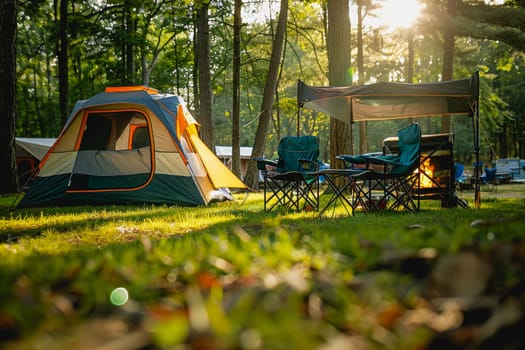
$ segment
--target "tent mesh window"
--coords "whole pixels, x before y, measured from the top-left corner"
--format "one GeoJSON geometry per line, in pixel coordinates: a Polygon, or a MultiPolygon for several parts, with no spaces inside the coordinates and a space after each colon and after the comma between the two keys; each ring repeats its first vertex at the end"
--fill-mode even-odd
{"type": "Polygon", "coordinates": [[[70,181],[69,190],[99,190],[136,188],[142,186],[150,179],[152,170],[152,162],[149,133],[149,129],[146,116],[134,111],[120,111],[118,112],[92,112],[87,115],[85,126],[81,136],[77,159],[70,181]]]}

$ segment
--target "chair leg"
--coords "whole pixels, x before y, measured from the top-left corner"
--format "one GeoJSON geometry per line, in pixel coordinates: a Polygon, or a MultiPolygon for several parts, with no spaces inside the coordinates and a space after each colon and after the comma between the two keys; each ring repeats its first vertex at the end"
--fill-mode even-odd
{"type": "Polygon", "coordinates": [[[265,193],[265,211],[272,211],[275,207],[280,206],[284,207],[287,210],[296,209],[298,208],[297,201],[294,194],[296,190],[294,182],[283,179],[274,179],[269,176],[265,193]]]}
{"type": "Polygon", "coordinates": [[[368,191],[366,195],[365,202],[367,211],[380,210],[385,209],[386,204],[392,194],[389,190],[390,186],[389,179],[382,177],[375,177],[368,180],[368,191]],[[380,193],[379,197],[378,195],[374,196],[374,193],[380,193]]]}
{"type": "Polygon", "coordinates": [[[286,183],[280,180],[272,179],[270,178],[268,182],[268,189],[272,192],[266,199],[266,205],[267,211],[270,211],[279,205],[284,207],[288,207],[289,203],[290,203],[291,199],[288,192],[289,190],[286,183]]]}
{"type": "Polygon", "coordinates": [[[265,178],[264,199],[264,205],[265,211],[270,211],[278,205],[284,206],[286,207],[289,201],[287,191],[284,184],[279,180],[276,180],[269,177],[265,178]]]}
{"type": "Polygon", "coordinates": [[[343,206],[350,216],[351,213],[348,207],[352,207],[351,199],[347,198],[345,195],[346,190],[350,187],[350,179],[341,187],[337,185],[338,179],[342,177],[338,174],[332,174],[326,173],[324,175],[327,183],[332,193],[332,195],[328,201],[319,213],[319,216],[322,216],[327,209],[334,204],[334,211],[335,209],[335,204],[339,201],[343,206]]]}
{"type": "Polygon", "coordinates": [[[265,173],[263,176],[264,180],[263,181],[264,185],[263,190],[264,190],[263,192],[264,206],[264,210],[267,211],[267,177],[265,173]]]}
{"type": "Polygon", "coordinates": [[[360,207],[365,211],[369,211],[370,207],[369,203],[371,199],[371,180],[362,180],[362,181],[354,179],[350,179],[351,191],[351,201],[352,213],[360,207]]]}
{"type": "Polygon", "coordinates": [[[303,210],[307,210],[309,209],[317,211],[319,208],[319,186],[318,179],[316,178],[312,180],[307,180],[301,181],[300,186],[299,184],[300,190],[298,191],[300,199],[302,198],[304,202],[303,206],[303,210]]]}
{"type": "Polygon", "coordinates": [[[416,190],[417,184],[417,174],[411,175],[405,178],[393,178],[391,185],[387,189],[388,194],[392,197],[393,203],[389,207],[389,209],[394,210],[400,210],[405,209],[411,211],[419,211],[419,196],[417,204],[414,199],[414,195],[416,190]]]}
{"type": "Polygon", "coordinates": [[[279,205],[287,210],[293,210],[298,211],[302,209],[312,208],[314,210],[318,210],[319,204],[319,187],[317,179],[308,182],[297,174],[290,174],[289,177],[285,176],[279,176],[274,178],[270,176],[265,177],[264,188],[264,205],[265,211],[270,211],[279,205]]]}

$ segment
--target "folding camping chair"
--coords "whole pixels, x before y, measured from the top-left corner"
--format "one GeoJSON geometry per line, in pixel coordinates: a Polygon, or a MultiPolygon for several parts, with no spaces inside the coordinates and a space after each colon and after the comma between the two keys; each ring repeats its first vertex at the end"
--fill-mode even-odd
{"type": "Polygon", "coordinates": [[[414,123],[398,131],[398,153],[391,155],[375,155],[339,156],[349,167],[353,167],[357,164],[364,165],[369,171],[362,174],[358,179],[362,181],[360,186],[354,186],[355,194],[361,203],[365,204],[365,210],[389,209],[394,210],[404,209],[414,211],[418,211],[420,207],[419,197],[416,193],[419,187],[419,169],[421,153],[421,130],[419,124],[414,123]]]}
{"type": "Polygon", "coordinates": [[[289,136],[281,139],[278,146],[278,152],[279,158],[277,161],[260,158],[254,158],[263,176],[264,186],[264,207],[265,211],[271,210],[277,206],[281,206],[289,210],[318,210],[319,196],[319,192],[318,177],[311,173],[318,170],[319,164],[318,158],[319,154],[319,145],[318,140],[314,135],[292,137],[294,136],[289,136]]]}
{"type": "Polygon", "coordinates": [[[482,191],[488,192],[492,192],[498,189],[496,187],[499,183],[496,175],[497,169],[484,166],[483,160],[479,162],[475,162],[472,164],[474,173],[478,172],[477,173],[479,178],[482,191]]]}
{"type": "Polygon", "coordinates": [[[481,188],[483,191],[487,191],[491,192],[493,191],[497,191],[497,185],[499,185],[499,180],[497,176],[497,168],[493,168],[485,167],[484,169],[484,173],[481,177],[481,188]]]}

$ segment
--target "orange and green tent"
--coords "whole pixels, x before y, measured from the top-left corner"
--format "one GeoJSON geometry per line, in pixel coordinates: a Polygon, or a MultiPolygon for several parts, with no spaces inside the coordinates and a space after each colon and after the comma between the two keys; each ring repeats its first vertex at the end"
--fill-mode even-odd
{"type": "Polygon", "coordinates": [[[89,99],[77,102],[61,133],[40,163],[38,173],[18,207],[61,205],[116,203],[160,203],[184,205],[204,205],[216,198],[223,188],[245,188],[244,183],[231,172],[198,137],[198,124],[188,110],[182,98],[171,94],[162,94],[151,88],[140,86],[110,87],[89,99]]]}

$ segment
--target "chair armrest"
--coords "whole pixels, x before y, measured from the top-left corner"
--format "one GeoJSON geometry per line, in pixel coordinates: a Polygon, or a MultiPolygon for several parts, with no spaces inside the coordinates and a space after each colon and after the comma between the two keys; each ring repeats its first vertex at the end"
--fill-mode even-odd
{"type": "Polygon", "coordinates": [[[398,158],[400,158],[396,155],[383,155],[381,156],[367,157],[368,162],[372,164],[380,165],[393,164],[398,163],[398,158]]]}
{"type": "Polygon", "coordinates": [[[362,155],[358,155],[354,156],[350,155],[338,155],[340,156],[336,156],[336,159],[342,160],[344,163],[346,168],[351,169],[367,169],[369,166],[368,158],[366,156],[362,155]]]}
{"type": "Polygon", "coordinates": [[[409,169],[418,165],[419,159],[414,161],[413,163],[407,163],[401,162],[395,157],[389,157],[381,159],[376,159],[370,163],[371,167],[375,165],[377,167],[382,167],[384,173],[397,173],[405,171],[409,169]]]}
{"type": "MultiPolygon", "coordinates": [[[[335,157],[344,161],[348,168],[352,168],[359,169],[361,168],[374,170],[372,166],[380,166],[384,168],[390,166],[401,165],[397,162],[398,158],[398,155],[367,154],[353,156],[345,155],[335,157]]],[[[375,169],[376,172],[379,169],[375,169]]]]}
{"type": "Polygon", "coordinates": [[[336,156],[336,158],[342,160],[346,163],[357,164],[365,164],[366,162],[366,160],[364,156],[360,155],[355,156],[347,155],[338,155],[340,156],[336,156]]]}
{"type": "Polygon", "coordinates": [[[256,161],[258,170],[262,170],[264,171],[266,170],[266,166],[269,165],[276,168],[278,167],[278,161],[268,159],[260,158],[252,158],[252,160],[256,161]]]}

